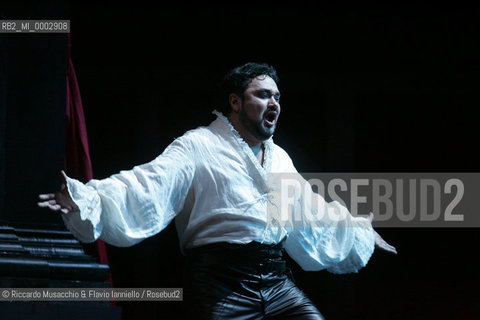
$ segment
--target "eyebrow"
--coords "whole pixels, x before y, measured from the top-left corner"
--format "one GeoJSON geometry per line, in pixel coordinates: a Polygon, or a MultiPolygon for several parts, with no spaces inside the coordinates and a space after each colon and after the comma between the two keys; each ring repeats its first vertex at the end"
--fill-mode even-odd
{"type": "Polygon", "coordinates": [[[278,91],[273,92],[272,90],[268,89],[256,89],[255,92],[266,92],[270,94],[271,95],[275,96],[279,96],[282,94],[278,91]]]}

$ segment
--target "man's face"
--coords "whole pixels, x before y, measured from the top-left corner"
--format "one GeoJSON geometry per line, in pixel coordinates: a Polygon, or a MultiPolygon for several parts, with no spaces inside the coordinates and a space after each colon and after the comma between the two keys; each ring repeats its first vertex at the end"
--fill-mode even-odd
{"type": "Polygon", "coordinates": [[[274,133],[280,112],[280,93],[274,80],[267,76],[260,76],[252,80],[245,92],[239,116],[240,122],[247,132],[260,141],[264,141],[270,138],[274,133]]]}

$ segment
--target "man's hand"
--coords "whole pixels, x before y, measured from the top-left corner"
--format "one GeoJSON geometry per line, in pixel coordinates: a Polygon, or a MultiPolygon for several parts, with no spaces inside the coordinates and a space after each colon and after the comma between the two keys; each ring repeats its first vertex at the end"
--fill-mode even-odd
{"type": "MultiPolygon", "coordinates": [[[[397,254],[396,248],[387,243],[375,230],[373,230],[375,243],[376,248],[378,248],[391,253],[396,254],[397,254]]],[[[373,213],[370,213],[369,218],[370,222],[374,221],[373,220],[373,213]]]]}
{"type": "Polygon", "coordinates": [[[60,191],[54,194],[40,194],[38,199],[43,200],[37,203],[39,207],[48,208],[54,211],[60,211],[65,214],[71,212],[78,211],[79,209],[78,207],[71,197],[66,186],[66,174],[62,169],[61,174],[63,183],[62,188],[60,191]]]}

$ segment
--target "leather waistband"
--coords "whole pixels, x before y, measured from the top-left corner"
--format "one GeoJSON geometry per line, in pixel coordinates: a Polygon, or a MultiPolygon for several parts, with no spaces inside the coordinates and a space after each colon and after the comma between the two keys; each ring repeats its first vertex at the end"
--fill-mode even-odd
{"type": "Polygon", "coordinates": [[[222,242],[202,246],[185,250],[187,259],[190,263],[204,265],[202,266],[219,264],[242,267],[258,270],[262,273],[274,272],[284,272],[286,269],[286,263],[283,257],[283,252],[284,238],[279,244],[265,244],[255,241],[245,244],[238,244],[222,242]]]}
{"type": "Polygon", "coordinates": [[[227,255],[235,255],[233,256],[242,255],[249,255],[270,257],[271,256],[282,256],[283,246],[286,238],[284,238],[277,244],[265,244],[255,241],[246,244],[242,244],[223,242],[209,244],[193,248],[189,248],[185,250],[185,254],[189,256],[208,253],[213,253],[215,252],[227,255]]]}

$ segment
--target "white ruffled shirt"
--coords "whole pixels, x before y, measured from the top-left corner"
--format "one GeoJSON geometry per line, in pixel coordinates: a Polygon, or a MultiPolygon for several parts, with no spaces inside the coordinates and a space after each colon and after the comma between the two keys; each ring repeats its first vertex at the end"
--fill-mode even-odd
{"type": "Polygon", "coordinates": [[[320,209],[309,205],[297,207],[303,220],[300,224],[288,225],[272,224],[272,215],[268,215],[269,201],[275,197],[275,186],[268,178],[269,173],[298,173],[287,153],[270,139],[264,142],[264,161],[263,168],[250,148],[224,115],[214,111],[218,118],[207,127],[202,127],[189,131],[172,142],[159,157],[150,162],[101,180],[94,179],[85,184],[67,177],[67,186],[72,198],[79,207],[79,211],[62,215],[65,224],[75,237],[84,242],[92,242],[99,238],[115,246],[131,246],[161,231],[175,218],[181,249],[189,248],[217,242],[225,242],[245,244],[254,241],[270,244],[280,242],[286,235],[285,250],[304,270],[313,271],[325,269],[335,273],[356,272],[367,263],[374,250],[374,239],[373,230],[368,219],[353,216],[337,202],[326,203],[320,196],[310,191],[300,193],[298,197],[316,197],[326,205],[321,210],[334,207],[340,215],[340,219],[325,219],[312,225],[306,218],[320,209]]]}

